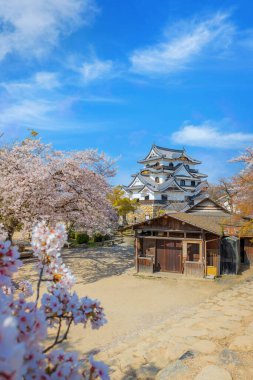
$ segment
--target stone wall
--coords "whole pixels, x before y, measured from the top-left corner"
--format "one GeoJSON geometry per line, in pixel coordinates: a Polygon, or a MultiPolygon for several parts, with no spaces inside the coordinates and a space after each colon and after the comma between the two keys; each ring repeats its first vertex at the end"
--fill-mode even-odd
{"type": "Polygon", "coordinates": [[[159,216],[162,211],[161,211],[165,205],[157,204],[140,204],[136,211],[133,213],[129,213],[127,216],[127,220],[128,224],[132,224],[144,221],[145,220],[147,215],[149,216],[149,219],[159,216]]]}

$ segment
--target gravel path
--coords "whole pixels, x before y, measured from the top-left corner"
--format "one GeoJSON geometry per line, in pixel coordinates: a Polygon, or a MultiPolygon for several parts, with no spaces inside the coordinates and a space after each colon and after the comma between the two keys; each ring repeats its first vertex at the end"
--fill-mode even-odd
{"type": "Polygon", "coordinates": [[[129,380],[140,379],[147,379],[167,380],[171,379],[190,380],[230,380],[234,379],[247,380],[253,380],[253,366],[252,362],[253,350],[253,280],[251,279],[225,290],[194,307],[188,308],[187,312],[182,312],[147,331],[140,333],[138,337],[103,353],[99,353],[99,358],[105,360],[112,368],[111,379],[125,379],[129,380]]]}

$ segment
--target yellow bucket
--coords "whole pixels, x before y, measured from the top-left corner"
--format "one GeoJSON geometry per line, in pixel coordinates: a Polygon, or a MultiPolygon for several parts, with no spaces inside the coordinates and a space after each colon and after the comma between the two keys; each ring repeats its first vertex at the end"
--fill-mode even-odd
{"type": "Polygon", "coordinates": [[[214,266],[207,266],[207,277],[208,275],[213,276],[217,276],[217,268],[214,266]]]}

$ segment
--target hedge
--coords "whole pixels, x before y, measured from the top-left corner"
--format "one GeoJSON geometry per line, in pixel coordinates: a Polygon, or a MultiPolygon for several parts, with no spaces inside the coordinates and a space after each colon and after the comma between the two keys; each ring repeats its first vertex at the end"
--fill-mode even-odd
{"type": "Polygon", "coordinates": [[[75,237],[77,243],[79,244],[88,243],[89,241],[89,235],[87,233],[83,232],[76,232],[75,237]]]}

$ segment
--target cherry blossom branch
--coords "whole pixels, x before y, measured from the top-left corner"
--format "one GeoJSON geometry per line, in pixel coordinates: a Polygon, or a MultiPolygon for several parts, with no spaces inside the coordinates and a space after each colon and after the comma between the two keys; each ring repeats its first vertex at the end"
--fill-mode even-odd
{"type": "Polygon", "coordinates": [[[13,274],[22,265],[17,247],[12,247],[9,242],[0,242],[0,303],[1,307],[0,314],[1,321],[0,328],[0,349],[3,366],[0,365],[0,378],[6,379],[15,378],[60,378],[64,380],[85,378],[92,380],[96,379],[109,380],[108,367],[101,362],[97,362],[91,356],[83,368],[76,352],[67,352],[63,349],[59,349],[59,345],[65,341],[68,337],[72,324],[82,323],[85,328],[89,320],[93,328],[100,328],[106,322],[102,307],[98,301],[85,297],[79,298],[77,294],[70,290],[74,282],[73,276],[65,266],[59,252],[67,237],[66,230],[64,224],[58,224],[52,227],[48,226],[46,222],[42,222],[34,228],[32,239],[32,245],[35,257],[39,259],[41,265],[38,269],[37,290],[34,301],[27,301],[26,298],[31,296],[29,287],[25,280],[19,284],[19,288],[24,294],[20,297],[15,297],[14,292],[16,291],[11,282],[13,274]],[[47,337],[47,325],[55,326],[55,332],[50,343],[45,347],[43,343],[47,337]],[[44,277],[52,276],[53,281],[48,284],[48,292],[41,295],[44,277]],[[8,293],[1,291],[2,287],[9,289],[8,293]],[[65,320],[66,325],[62,326],[65,320]],[[56,345],[58,349],[53,349],[56,345]]]}
{"type": "Polygon", "coordinates": [[[73,317],[71,317],[70,321],[66,330],[62,338],[59,340],[61,325],[61,320],[60,318],[59,323],[57,335],[53,344],[49,346],[45,349],[44,348],[43,353],[45,353],[52,349],[53,348],[57,345],[62,343],[63,341],[67,339],[70,328],[73,321],[73,317]]]}
{"type": "Polygon", "coordinates": [[[67,339],[70,328],[73,321],[73,318],[72,318],[69,323],[67,328],[63,336],[58,342],[59,344],[63,342],[63,341],[67,339]]]}
{"type": "Polygon", "coordinates": [[[57,334],[53,343],[54,344],[52,344],[45,349],[44,349],[43,353],[45,353],[49,351],[51,349],[56,345],[58,344],[58,340],[60,335],[62,324],[61,325],[62,320],[60,319],[59,318],[59,323],[58,327],[57,334]]]}
{"type": "Polygon", "coordinates": [[[71,316],[63,315],[59,315],[55,316],[48,316],[47,315],[46,320],[53,319],[65,319],[69,320],[74,318],[73,317],[71,314],[71,316]]]}
{"type": "Polygon", "coordinates": [[[44,264],[40,270],[39,277],[37,284],[36,298],[35,303],[35,308],[37,308],[37,306],[40,294],[40,288],[42,280],[43,272],[44,268],[44,264]]]}

